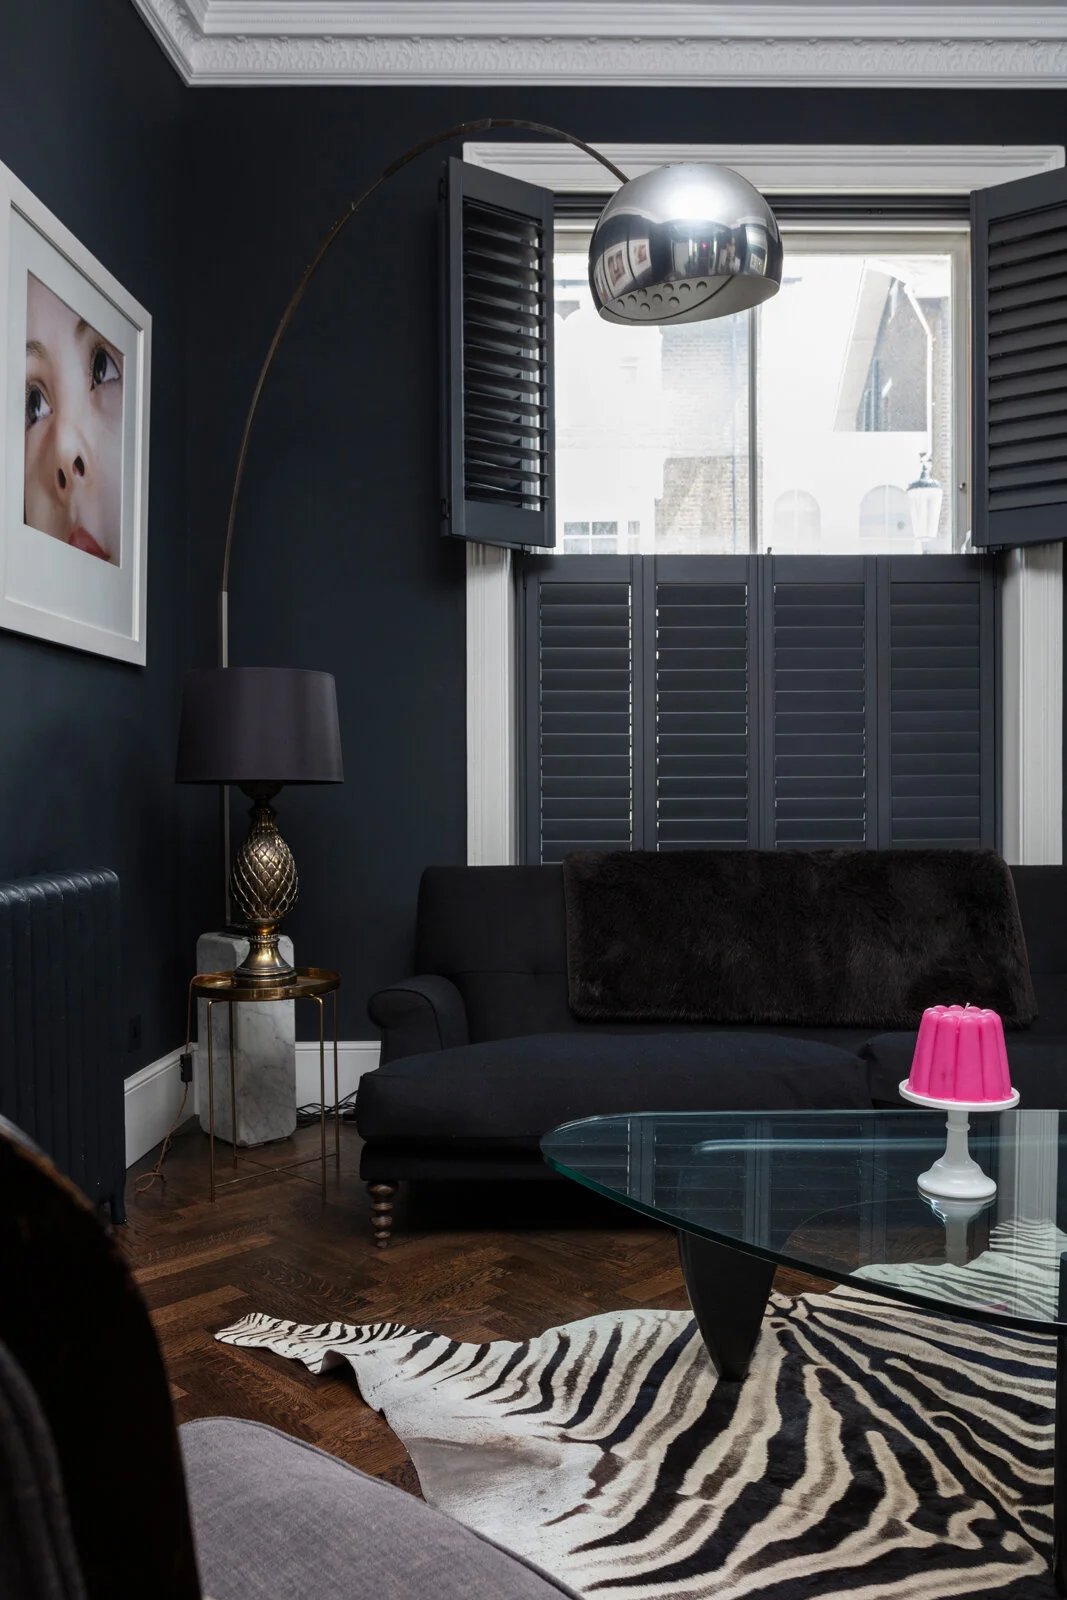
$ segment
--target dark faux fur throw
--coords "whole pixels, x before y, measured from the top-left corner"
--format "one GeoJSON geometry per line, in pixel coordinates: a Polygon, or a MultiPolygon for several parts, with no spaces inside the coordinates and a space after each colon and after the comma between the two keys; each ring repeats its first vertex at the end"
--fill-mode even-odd
{"type": "Polygon", "coordinates": [[[592,1021],[671,1021],[916,1028],[927,1005],[968,1003],[994,1008],[1009,1026],[1026,1026],[1037,1013],[1011,875],[1003,859],[993,851],[723,851],[573,853],[564,860],[570,1007],[577,1017],[592,1021]]]}

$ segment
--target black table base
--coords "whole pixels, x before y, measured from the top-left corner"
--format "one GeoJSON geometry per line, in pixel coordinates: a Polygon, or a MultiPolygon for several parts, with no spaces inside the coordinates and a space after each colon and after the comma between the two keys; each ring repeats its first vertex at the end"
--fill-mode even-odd
{"type": "MultiPolygon", "coordinates": [[[[679,1229],[677,1233],[680,1258],[687,1294],[708,1353],[721,1380],[740,1383],[746,1376],[759,1335],[775,1271],[774,1263],[679,1229]]],[[[1057,1335],[1057,1373],[1055,1419],[1053,1520],[1054,1524],[1053,1574],[1058,1592],[1067,1596],[1067,1332],[1057,1335]]]]}
{"type": "Polygon", "coordinates": [[[677,1232],[680,1258],[687,1293],[705,1344],[720,1379],[737,1383],[745,1378],[760,1332],[765,1308],[775,1273],[774,1263],[687,1232],[677,1232]]]}

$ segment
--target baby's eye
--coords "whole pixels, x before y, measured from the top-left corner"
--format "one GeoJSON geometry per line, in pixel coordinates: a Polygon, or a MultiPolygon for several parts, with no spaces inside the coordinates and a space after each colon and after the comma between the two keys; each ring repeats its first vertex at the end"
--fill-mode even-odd
{"type": "Polygon", "coordinates": [[[26,402],[26,425],[27,431],[34,426],[37,422],[50,415],[52,409],[40,387],[32,385],[27,389],[26,402]]]}
{"type": "Polygon", "coordinates": [[[90,366],[91,390],[105,383],[117,381],[121,378],[121,373],[115,359],[104,346],[98,346],[93,353],[90,366]]]}

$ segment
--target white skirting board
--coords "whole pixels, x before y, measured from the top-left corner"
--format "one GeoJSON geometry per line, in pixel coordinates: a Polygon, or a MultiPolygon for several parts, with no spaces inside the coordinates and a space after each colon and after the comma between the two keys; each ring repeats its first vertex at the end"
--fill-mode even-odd
{"type": "MultiPolygon", "coordinates": [[[[180,1050],[175,1050],[131,1076],[125,1081],[125,1122],[127,1167],[137,1161],[165,1137],[181,1105],[184,1086],[180,1078],[180,1050]]],[[[360,1077],[378,1065],[380,1048],[378,1040],[340,1041],[338,1047],[339,1091],[342,1099],[357,1087],[360,1077]]],[[[296,1047],[297,1104],[301,1105],[320,1101],[318,1044],[313,1041],[298,1041],[296,1047]]],[[[185,1115],[191,1117],[198,1112],[199,1057],[194,1053],[194,1076],[185,1106],[185,1115]]],[[[326,1055],[327,1083],[327,1103],[332,1105],[333,1093],[332,1045],[328,1045],[326,1055]]]]}
{"type": "MultiPolygon", "coordinates": [[[[132,1165],[164,1138],[181,1104],[184,1086],[180,1078],[180,1049],[176,1049],[127,1078],[125,1084],[125,1142],[127,1167],[132,1165]]],[[[193,1112],[191,1087],[186,1109],[193,1112]]]]}

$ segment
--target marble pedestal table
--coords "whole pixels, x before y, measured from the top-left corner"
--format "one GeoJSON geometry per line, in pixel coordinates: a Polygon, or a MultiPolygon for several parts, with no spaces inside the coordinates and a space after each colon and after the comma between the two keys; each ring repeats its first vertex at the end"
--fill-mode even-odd
{"type": "Polygon", "coordinates": [[[206,1001],[207,1067],[210,1197],[214,1202],[217,1187],[215,1159],[215,1088],[217,1079],[225,1083],[231,1110],[229,1128],[237,1130],[236,1099],[239,1075],[233,1043],[236,1030],[234,1024],[237,1007],[253,1001],[260,1005],[284,1004],[297,999],[308,999],[317,1004],[320,1090],[319,1114],[321,1155],[277,1165],[260,1161],[246,1154],[240,1155],[236,1136],[229,1139],[234,1169],[242,1163],[255,1169],[252,1173],[233,1177],[223,1185],[227,1187],[266,1173],[278,1176],[321,1160],[321,1193],[325,1201],[327,1168],[326,1139],[327,1098],[324,999],[333,995],[333,1062],[335,1139],[335,1165],[340,1172],[340,1112],[338,1078],[338,1019],[337,994],[340,984],[339,974],[329,969],[297,967],[290,976],[268,984],[253,982],[231,970],[197,974],[190,982],[190,997],[206,1001]],[[227,1018],[227,1043],[224,1062],[215,1062],[213,1011],[224,1004],[227,1018]]]}
{"type": "MultiPolygon", "coordinates": [[[[294,1001],[248,1002],[233,1005],[235,1067],[237,1071],[236,1103],[237,1145],[247,1148],[292,1136],[296,1126],[296,1067],[294,1001]]],[[[218,932],[202,934],[197,943],[197,973],[232,971],[246,958],[250,941],[236,934],[218,932]]],[[[208,1002],[198,999],[198,1057],[200,1093],[199,1121],[204,1132],[210,1132],[206,1065],[208,1002]]],[[[228,1070],[214,1074],[214,1129],[217,1137],[231,1142],[231,1102],[228,1070]]],[[[227,1064],[229,1047],[227,1007],[212,1007],[212,1048],[216,1064],[227,1064]]],[[[292,941],[284,934],[278,941],[283,960],[293,963],[292,941]]]]}

